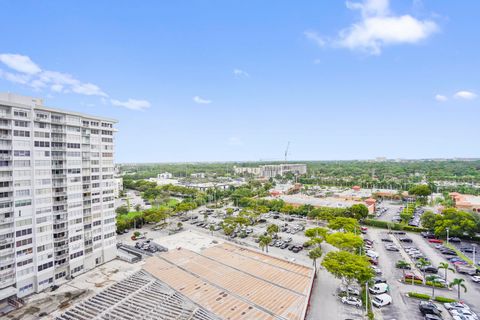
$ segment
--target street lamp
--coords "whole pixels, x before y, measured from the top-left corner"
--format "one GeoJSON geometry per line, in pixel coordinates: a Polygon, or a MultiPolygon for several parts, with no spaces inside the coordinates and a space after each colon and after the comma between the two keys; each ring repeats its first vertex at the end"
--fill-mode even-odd
{"type": "Polygon", "coordinates": [[[476,268],[476,250],[477,244],[473,243],[472,242],[473,252],[473,263],[476,268]]]}
{"type": "Polygon", "coordinates": [[[446,241],[447,239],[447,244],[449,244],[449,229],[447,226],[446,230],[447,236],[446,241]]]}

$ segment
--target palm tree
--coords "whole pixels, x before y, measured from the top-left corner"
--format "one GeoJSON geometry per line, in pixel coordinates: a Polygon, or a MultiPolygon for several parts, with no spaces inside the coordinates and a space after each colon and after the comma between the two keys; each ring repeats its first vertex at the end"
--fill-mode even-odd
{"type": "Polygon", "coordinates": [[[322,251],[321,247],[315,247],[315,248],[309,251],[308,254],[309,258],[313,260],[313,264],[315,269],[315,275],[317,271],[316,263],[316,260],[322,256],[322,251]]]}
{"type": "Polygon", "coordinates": [[[263,245],[266,249],[267,254],[268,252],[268,247],[272,241],[272,238],[269,236],[265,236],[263,235],[259,237],[260,241],[259,240],[259,244],[262,248],[263,245]]]}
{"type": "Polygon", "coordinates": [[[430,265],[430,261],[429,263],[426,259],[423,258],[419,258],[421,259],[418,259],[417,265],[421,272],[422,272],[423,278],[423,284],[425,284],[425,267],[430,265]]]}
{"type": "Polygon", "coordinates": [[[434,275],[429,275],[426,280],[430,282],[431,282],[432,288],[432,299],[436,298],[435,297],[435,288],[438,283],[439,285],[438,277],[434,275]]]}
{"type": "Polygon", "coordinates": [[[463,288],[465,293],[466,291],[467,293],[467,289],[464,283],[465,281],[464,279],[460,278],[456,278],[450,283],[450,287],[457,286],[457,290],[458,300],[460,300],[460,288],[463,288]]]}
{"type": "Polygon", "coordinates": [[[445,262],[441,262],[438,267],[438,269],[443,269],[445,270],[444,274],[444,278],[445,282],[447,282],[447,278],[448,270],[453,271],[451,272],[455,273],[455,269],[451,267],[450,266],[449,264],[445,262]]]}
{"type": "Polygon", "coordinates": [[[211,232],[212,237],[215,229],[214,225],[210,225],[209,228],[209,229],[211,232]]]}

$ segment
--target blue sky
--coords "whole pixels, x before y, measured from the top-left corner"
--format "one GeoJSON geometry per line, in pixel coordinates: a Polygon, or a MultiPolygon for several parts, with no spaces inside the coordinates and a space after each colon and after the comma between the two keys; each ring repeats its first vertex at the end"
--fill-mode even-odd
{"type": "Polygon", "coordinates": [[[478,39],[480,2],[476,0],[452,1],[427,0],[305,1],[199,1],[116,1],[114,6],[111,1],[2,1],[0,13],[0,90],[42,97],[51,106],[119,119],[116,162],[164,162],[246,160],[281,160],[287,141],[291,142],[289,160],[367,159],[382,156],[393,158],[459,157],[479,157],[480,81],[480,43],[478,39]]]}

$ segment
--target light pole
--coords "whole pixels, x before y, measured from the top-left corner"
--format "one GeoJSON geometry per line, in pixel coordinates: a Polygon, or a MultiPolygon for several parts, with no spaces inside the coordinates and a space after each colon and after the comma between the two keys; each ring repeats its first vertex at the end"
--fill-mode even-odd
{"type": "Polygon", "coordinates": [[[447,246],[449,243],[449,229],[447,226],[446,230],[447,236],[446,241],[447,239],[447,246]]]}
{"type": "Polygon", "coordinates": [[[477,244],[473,243],[472,242],[473,252],[473,262],[475,268],[476,266],[476,248],[477,244]]]}

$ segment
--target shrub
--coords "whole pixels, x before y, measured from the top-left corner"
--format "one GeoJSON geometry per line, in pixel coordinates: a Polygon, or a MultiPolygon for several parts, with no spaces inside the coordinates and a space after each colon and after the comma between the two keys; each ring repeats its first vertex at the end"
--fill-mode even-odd
{"type": "Polygon", "coordinates": [[[445,297],[439,296],[438,296],[434,298],[435,301],[441,303],[449,303],[456,302],[457,300],[445,297]]]}
{"type": "Polygon", "coordinates": [[[382,221],[373,219],[364,219],[363,224],[370,226],[387,229],[389,228],[392,230],[401,230],[417,232],[422,232],[427,230],[428,229],[417,227],[416,227],[405,225],[398,223],[394,223],[386,221],[382,221]]]}
{"type": "Polygon", "coordinates": [[[412,298],[415,298],[425,300],[429,300],[430,298],[431,297],[427,294],[423,294],[414,292],[408,292],[408,294],[407,295],[412,298]]]}
{"type": "MultiPolygon", "coordinates": [[[[438,288],[445,288],[445,285],[444,285],[440,283],[435,283],[435,287],[438,288]]],[[[419,280],[414,280],[413,283],[417,285],[423,285],[423,282],[419,280]]],[[[412,282],[412,280],[410,279],[406,279],[404,280],[405,284],[411,284],[412,282]]],[[[430,281],[426,281],[425,285],[430,287],[432,286],[432,282],[430,281]]]]}

